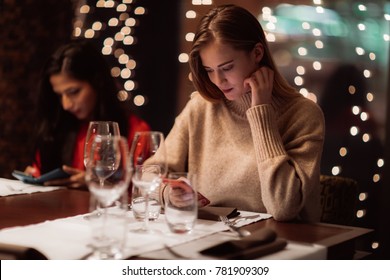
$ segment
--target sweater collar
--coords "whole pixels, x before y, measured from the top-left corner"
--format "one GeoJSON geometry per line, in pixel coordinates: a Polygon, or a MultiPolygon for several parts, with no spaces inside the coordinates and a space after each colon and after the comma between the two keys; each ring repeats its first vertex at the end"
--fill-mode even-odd
{"type": "MultiPolygon", "coordinates": [[[[229,110],[240,117],[245,118],[246,118],[246,112],[250,107],[251,109],[251,94],[250,92],[245,94],[240,98],[236,100],[232,101],[225,99],[224,100],[225,103],[229,110]]],[[[288,98],[279,96],[274,95],[273,93],[271,105],[274,110],[277,111],[277,109],[281,107],[288,102],[288,98]]]]}

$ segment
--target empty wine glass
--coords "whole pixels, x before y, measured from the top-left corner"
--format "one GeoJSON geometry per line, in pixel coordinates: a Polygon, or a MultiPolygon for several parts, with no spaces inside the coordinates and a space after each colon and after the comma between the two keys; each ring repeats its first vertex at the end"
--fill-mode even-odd
{"type": "Polygon", "coordinates": [[[96,136],[91,147],[91,151],[88,160],[86,171],[86,182],[91,193],[96,199],[103,211],[103,217],[95,216],[90,221],[100,222],[101,226],[97,227],[100,232],[94,234],[93,246],[97,253],[105,258],[120,258],[119,241],[112,237],[112,231],[115,229],[107,228],[108,225],[113,225],[114,219],[118,224],[118,219],[126,224],[124,211],[116,211],[114,216],[112,209],[120,209],[123,205],[121,199],[128,188],[132,174],[132,168],[129,156],[127,139],[120,136],[96,136]],[[123,217],[118,217],[119,213],[123,213],[123,217]]]}
{"type": "Polygon", "coordinates": [[[84,148],[84,164],[86,168],[87,164],[90,153],[91,148],[94,138],[98,135],[105,136],[103,135],[114,136],[120,136],[120,133],[119,126],[117,122],[109,121],[91,121],[89,124],[86,136],[84,148]]]}
{"type": "MultiPolygon", "coordinates": [[[[88,160],[93,142],[96,136],[120,136],[120,131],[119,126],[117,122],[109,121],[91,121],[89,123],[84,146],[84,166],[87,167],[88,160]]],[[[90,211],[96,213],[96,215],[100,215],[99,207],[100,207],[96,200],[94,196],[91,196],[90,201],[90,211]],[[96,208],[98,211],[95,212],[96,208]]],[[[85,216],[86,218],[90,218],[92,214],[85,216]]]]}
{"type": "MultiPolygon", "coordinates": [[[[132,184],[140,189],[145,199],[145,213],[149,213],[149,195],[159,187],[162,181],[162,178],[167,174],[167,167],[165,146],[164,137],[161,132],[153,131],[146,132],[137,132],[134,137],[131,148],[130,154],[131,162],[133,166],[134,172],[132,179],[132,184]]],[[[149,215],[145,214],[144,219],[143,227],[134,231],[144,233],[150,233],[152,232],[149,227],[149,215]]]]}

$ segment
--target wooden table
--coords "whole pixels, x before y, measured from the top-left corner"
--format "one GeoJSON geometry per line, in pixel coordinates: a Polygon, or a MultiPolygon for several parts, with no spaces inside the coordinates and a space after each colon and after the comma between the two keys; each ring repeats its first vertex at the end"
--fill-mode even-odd
{"type": "MultiPolygon", "coordinates": [[[[81,190],[61,189],[52,192],[38,193],[0,197],[0,229],[15,226],[22,226],[42,222],[48,220],[52,220],[87,213],[89,206],[89,192],[81,190]]],[[[351,259],[355,257],[355,240],[373,232],[373,230],[369,229],[318,223],[314,224],[302,223],[286,223],[278,222],[272,219],[267,219],[245,227],[249,230],[256,230],[264,227],[268,227],[276,231],[278,236],[292,241],[323,245],[328,248],[327,259],[351,259]]]]}

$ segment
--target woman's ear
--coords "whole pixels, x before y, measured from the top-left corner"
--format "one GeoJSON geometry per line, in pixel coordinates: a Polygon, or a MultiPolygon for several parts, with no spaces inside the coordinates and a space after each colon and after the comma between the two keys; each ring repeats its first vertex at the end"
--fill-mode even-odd
{"type": "Polygon", "coordinates": [[[261,43],[257,43],[254,47],[253,52],[254,52],[254,56],[257,63],[260,63],[261,59],[262,60],[264,53],[264,47],[261,43]]]}

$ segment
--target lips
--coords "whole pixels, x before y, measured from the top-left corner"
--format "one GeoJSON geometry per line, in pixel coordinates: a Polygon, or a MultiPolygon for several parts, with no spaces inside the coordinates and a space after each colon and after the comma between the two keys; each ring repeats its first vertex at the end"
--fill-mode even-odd
{"type": "Polygon", "coordinates": [[[221,89],[224,94],[226,94],[230,93],[233,89],[234,88],[230,88],[228,89],[221,89]]]}

